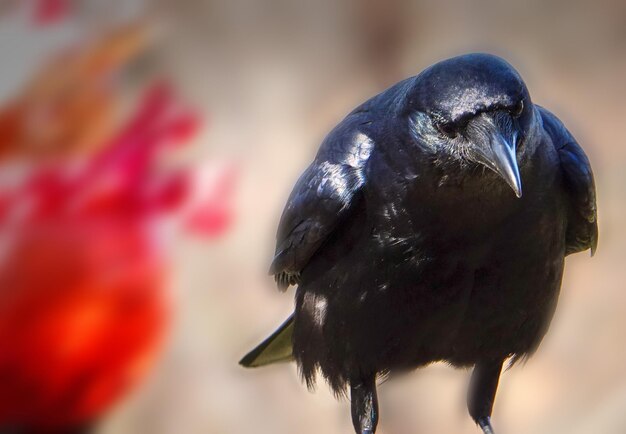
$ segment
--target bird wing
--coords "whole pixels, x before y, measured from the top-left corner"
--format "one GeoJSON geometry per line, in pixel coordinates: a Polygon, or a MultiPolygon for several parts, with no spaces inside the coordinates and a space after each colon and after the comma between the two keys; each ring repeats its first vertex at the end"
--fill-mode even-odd
{"type": "Polygon", "coordinates": [[[593,256],[597,247],[598,235],[595,185],[593,174],[589,161],[583,150],[573,137],[556,116],[541,107],[540,109],[545,129],[551,137],[559,156],[560,164],[564,177],[569,200],[568,222],[566,236],[566,255],[590,249],[593,256]]]}
{"type": "Polygon", "coordinates": [[[291,194],[282,215],[277,233],[277,242],[275,255],[269,273],[274,275],[280,289],[285,290],[288,286],[297,284],[302,270],[331,233],[347,219],[357,200],[357,194],[365,182],[364,168],[373,148],[373,141],[366,135],[351,126],[344,121],[325,139],[315,160],[300,177],[291,194]]]}

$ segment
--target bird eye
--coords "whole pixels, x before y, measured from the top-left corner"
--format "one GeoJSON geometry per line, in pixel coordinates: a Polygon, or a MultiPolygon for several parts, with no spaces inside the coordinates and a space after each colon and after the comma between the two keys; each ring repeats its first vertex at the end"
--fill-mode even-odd
{"type": "Polygon", "coordinates": [[[521,116],[522,113],[524,109],[524,101],[522,100],[520,100],[513,109],[512,111],[512,115],[517,118],[517,117],[521,116]]]}
{"type": "Polygon", "coordinates": [[[458,133],[456,130],[455,126],[451,123],[444,122],[440,122],[436,124],[436,126],[439,132],[449,138],[453,138],[457,137],[458,133]]]}

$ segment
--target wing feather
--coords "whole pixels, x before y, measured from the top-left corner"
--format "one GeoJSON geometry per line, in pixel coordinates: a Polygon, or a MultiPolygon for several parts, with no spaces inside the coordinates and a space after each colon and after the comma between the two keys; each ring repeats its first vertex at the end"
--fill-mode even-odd
{"type": "Polygon", "coordinates": [[[590,163],[584,151],[558,118],[545,109],[540,108],[545,129],[551,137],[558,153],[568,195],[570,208],[568,214],[568,223],[566,237],[566,255],[591,249],[591,255],[595,253],[597,247],[598,237],[596,195],[594,178],[590,163]]]}
{"type": "Polygon", "coordinates": [[[298,283],[301,271],[333,231],[348,218],[358,198],[358,193],[365,182],[364,168],[374,145],[372,140],[366,135],[354,129],[340,125],[324,142],[315,160],[300,177],[291,194],[279,223],[275,256],[269,272],[274,275],[279,288],[283,290],[298,283]]]}

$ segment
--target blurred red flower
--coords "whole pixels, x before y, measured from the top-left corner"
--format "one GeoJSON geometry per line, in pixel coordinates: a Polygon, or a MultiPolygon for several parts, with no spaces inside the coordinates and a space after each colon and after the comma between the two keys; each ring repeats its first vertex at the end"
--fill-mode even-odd
{"type": "Polygon", "coordinates": [[[211,236],[222,234],[231,222],[230,197],[235,171],[231,168],[218,169],[211,185],[198,185],[194,170],[166,167],[159,158],[169,146],[187,142],[194,135],[199,123],[196,115],[176,102],[169,87],[161,83],[148,91],[134,116],[118,134],[90,155],[75,155],[32,164],[5,163],[6,180],[0,196],[0,426],[23,426],[43,432],[53,429],[80,426],[96,419],[133,385],[148,373],[162,343],[170,306],[166,285],[167,272],[166,235],[173,221],[211,236]]]}

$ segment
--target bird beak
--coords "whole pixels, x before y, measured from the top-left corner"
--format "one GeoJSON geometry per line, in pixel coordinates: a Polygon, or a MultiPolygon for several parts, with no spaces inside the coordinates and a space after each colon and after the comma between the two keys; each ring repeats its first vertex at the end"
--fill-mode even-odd
{"type": "Polygon", "coordinates": [[[492,164],[492,169],[502,177],[513,190],[518,199],[522,196],[522,192],[521,179],[518,164],[516,158],[516,149],[517,135],[514,134],[510,141],[505,139],[501,134],[497,133],[492,137],[491,144],[492,155],[490,159],[492,164]]]}
{"type": "Polygon", "coordinates": [[[489,168],[499,175],[512,189],[519,199],[522,195],[521,179],[516,156],[516,149],[518,141],[518,133],[513,127],[507,114],[499,113],[492,115],[484,113],[468,123],[468,137],[475,144],[473,148],[475,161],[489,168]]]}

